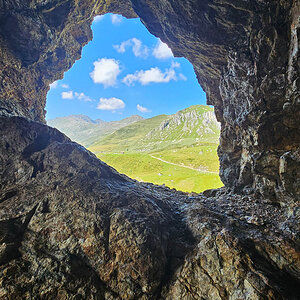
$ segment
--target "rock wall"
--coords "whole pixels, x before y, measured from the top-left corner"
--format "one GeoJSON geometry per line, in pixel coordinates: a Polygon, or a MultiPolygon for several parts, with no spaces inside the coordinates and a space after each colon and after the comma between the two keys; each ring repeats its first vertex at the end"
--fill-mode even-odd
{"type": "Polygon", "coordinates": [[[297,299],[300,269],[299,262],[300,125],[299,72],[300,5],[298,0],[234,0],[156,0],[124,0],[120,1],[84,0],[51,1],[47,0],[2,0],[0,4],[0,122],[1,133],[0,148],[0,241],[0,297],[4,299],[40,298],[52,299],[74,297],[86,299],[217,299],[297,299]],[[44,106],[49,84],[63,75],[81,55],[81,49],[92,37],[90,26],[94,15],[117,11],[127,17],[139,16],[150,32],[158,36],[172,48],[174,55],[187,57],[193,65],[199,81],[207,94],[208,103],[214,105],[217,118],[222,124],[219,151],[221,177],[226,187],[216,191],[208,191],[201,195],[188,195],[161,187],[138,183],[118,173],[57,131],[44,125],[44,106]]]}
{"type": "Polygon", "coordinates": [[[200,194],[190,195],[151,184],[137,182],[119,174],[81,146],[71,141],[57,130],[21,117],[1,117],[0,122],[2,136],[0,143],[0,299],[165,299],[298,299],[300,266],[299,247],[299,224],[296,216],[286,214],[285,210],[269,204],[260,203],[256,198],[235,195],[225,188],[200,194]]]}
{"type": "Polygon", "coordinates": [[[80,59],[82,47],[92,39],[91,23],[95,15],[110,12],[120,13],[122,7],[122,14],[127,17],[132,17],[136,16],[125,0],[119,1],[106,1],[102,0],[84,1],[50,1],[30,0],[22,1],[0,1],[0,42],[1,46],[0,59],[0,108],[10,114],[25,116],[33,120],[44,122],[46,95],[49,89],[49,84],[63,77],[63,73],[72,67],[74,61],[80,59]]]}
{"type": "Polygon", "coordinates": [[[50,82],[63,77],[63,72],[70,68],[76,59],[80,58],[82,48],[92,37],[90,25],[94,15],[109,12],[118,12],[128,17],[139,16],[150,32],[159,37],[171,47],[175,55],[187,57],[193,65],[200,83],[207,94],[208,103],[214,105],[217,117],[222,124],[219,153],[221,166],[220,175],[225,185],[232,188],[237,192],[256,193],[273,201],[290,204],[300,195],[299,183],[294,180],[299,174],[300,113],[299,94],[299,0],[247,1],[210,0],[200,1],[137,1],[68,1],[62,2],[42,1],[1,1],[0,6],[0,40],[1,44],[0,77],[0,103],[2,110],[7,113],[24,116],[34,120],[44,121],[44,109],[46,96],[50,82]]]}

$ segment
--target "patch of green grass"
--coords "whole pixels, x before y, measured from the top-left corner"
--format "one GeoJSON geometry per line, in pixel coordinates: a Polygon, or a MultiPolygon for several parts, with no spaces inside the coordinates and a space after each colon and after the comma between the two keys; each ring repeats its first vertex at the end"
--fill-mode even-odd
{"type": "Polygon", "coordinates": [[[219,162],[217,154],[217,144],[204,144],[202,145],[194,145],[187,147],[176,148],[150,153],[154,156],[162,159],[166,161],[191,167],[198,169],[204,169],[211,172],[218,172],[219,168],[219,162]]]}
{"type": "Polygon", "coordinates": [[[124,174],[139,181],[149,182],[160,185],[165,184],[166,186],[187,192],[201,192],[206,189],[217,188],[223,185],[218,175],[219,174],[204,173],[178,166],[171,165],[160,161],[151,157],[149,154],[141,153],[133,153],[129,154],[98,154],[97,156],[102,160],[113,167],[119,172],[124,174]]]}

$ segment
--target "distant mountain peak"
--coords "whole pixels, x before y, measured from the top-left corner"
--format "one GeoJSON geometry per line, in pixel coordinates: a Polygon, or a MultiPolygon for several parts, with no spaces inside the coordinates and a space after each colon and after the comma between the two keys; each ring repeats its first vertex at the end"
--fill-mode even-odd
{"type": "Polygon", "coordinates": [[[124,119],[122,120],[131,120],[129,119],[134,120],[139,120],[137,121],[142,120],[146,119],[139,115],[131,115],[131,116],[124,119]]]}
{"type": "Polygon", "coordinates": [[[220,132],[219,124],[216,119],[212,108],[208,106],[198,105],[194,105],[178,112],[172,115],[161,115],[135,122],[118,130],[111,134],[91,144],[90,149],[95,152],[100,151],[117,151],[149,151],[173,147],[177,144],[179,148],[183,145],[190,145],[200,143],[210,143],[217,144],[220,132]]]}
{"type": "Polygon", "coordinates": [[[85,115],[81,114],[76,114],[63,117],[58,117],[54,119],[46,120],[48,125],[56,128],[68,136],[73,140],[87,147],[89,145],[100,138],[109,134],[123,127],[144,119],[144,118],[138,115],[133,115],[119,121],[113,121],[109,122],[99,119],[93,120],[89,117],[85,115]]]}

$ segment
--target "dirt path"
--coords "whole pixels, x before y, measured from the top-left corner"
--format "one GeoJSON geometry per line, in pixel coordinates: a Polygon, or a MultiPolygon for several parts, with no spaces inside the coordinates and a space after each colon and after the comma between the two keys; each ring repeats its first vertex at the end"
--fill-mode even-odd
{"type": "Polygon", "coordinates": [[[160,158],[156,157],[152,155],[149,156],[151,157],[158,160],[168,164],[176,166],[185,168],[190,169],[203,173],[218,174],[218,172],[214,172],[205,170],[203,169],[199,169],[191,167],[178,164],[166,161],[160,158]]]}

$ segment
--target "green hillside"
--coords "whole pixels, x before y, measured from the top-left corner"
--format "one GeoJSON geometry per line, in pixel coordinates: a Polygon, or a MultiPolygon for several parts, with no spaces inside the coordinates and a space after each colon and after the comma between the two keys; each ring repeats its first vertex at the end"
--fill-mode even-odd
{"type": "Polygon", "coordinates": [[[197,105],[178,112],[172,116],[161,115],[148,119],[142,120],[118,130],[102,139],[90,145],[89,149],[95,153],[102,152],[124,152],[141,151],[146,152],[174,148],[180,148],[197,144],[207,143],[218,144],[219,132],[219,126],[215,118],[212,107],[201,105],[197,105]]]}
{"type": "Polygon", "coordinates": [[[223,185],[221,182],[217,173],[200,172],[195,170],[189,169],[181,166],[177,166],[166,163],[153,158],[148,153],[132,153],[128,154],[98,154],[99,158],[115,168],[121,173],[123,173],[130,177],[139,181],[150,182],[161,185],[164,184],[169,187],[188,192],[200,192],[207,189],[220,187],[223,185]]]}
{"type": "Polygon", "coordinates": [[[99,158],[113,167],[120,172],[140,181],[151,182],[157,184],[164,184],[169,187],[188,192],[200,192],[206,189],[215,188],[222,186],[218,173],[219,165],[217,150],[220,130],[212,108],[204,105],[195,105],[180,111],[173,115],[161,115],[146,119],[136,115],[119,121],[106,122],[99,119],[93,120],[83,115],[73,115],[48,121],[48,125],[55,127],[77,142],[83,145],[96,154],[99,158]]]}
{"type": "Polygon", "coordinates": [[[219,163],[217,153],[218,140],[220,132],[219,125],[216,120],[212,108],[208,106],[197,105],[178,112],[172,116],[162,115],[136,122],[117,130],[113,133],[97,141],[90,145],[89,149],[96,154],[99,158],[115,168],[120,172],[125,174],[140,181],[151,182],[157,184],[164,184],[170,187],[189,192],[200,192],[206,189],[219,187],[223,185],[218,175],[219,163]]]}
{"type": "Polygon", "coordinates": [[[156,128],[165,120],[170,116],[164,115],[160,115],[149,119],[142,120],[129,125],[120,129],[100,140],[90,145],[89,150],[95,153],[100,152],[115,152],[132,151],[141,150],[144,144],[148,144],[145,139],[150,130],[156,128]]]}

